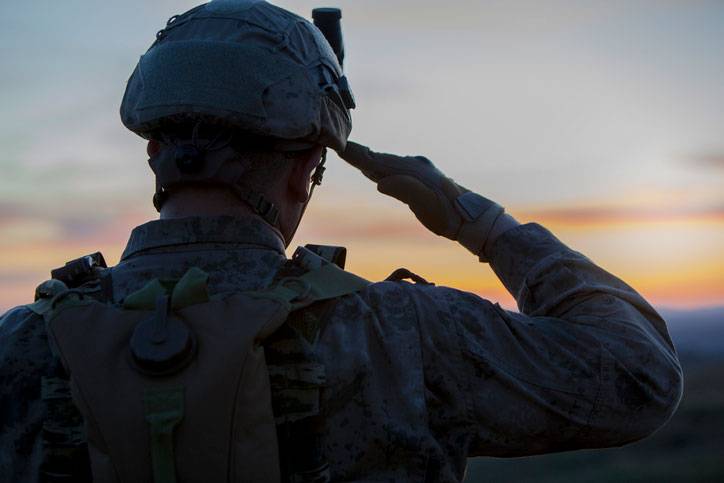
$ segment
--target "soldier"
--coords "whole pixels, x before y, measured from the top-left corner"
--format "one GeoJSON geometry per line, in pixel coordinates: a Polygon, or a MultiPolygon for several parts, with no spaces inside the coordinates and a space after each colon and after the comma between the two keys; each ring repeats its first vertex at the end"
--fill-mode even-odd
{"type": "Polygon", "coordinates": [[[98,254],[71,262],[38,288],[35,304],[10,310],[0,321],[1,472],[10,481],[88,481],[119,481],[324,481],[461,481],[468,456],[519,456],[585,448],[617,446],[646,437],[668,420],[682,395],[682,372],[664,321],[631,287],[564,245],[539,224],[520,225],[497,204],[453,182],[425,158],[381,154],[349,141],[353,100],[338,61],[322,33],[305,20],[260,0],[217,0],[171,18],[131,75],[121,109],[123,124],[146,139],[157,188],[154,201],[161,217],[134,229],[119,264],[107,269],[98,254]],[[321,174],[327,146],[377,184],[378,190],[407,204],[421,223],[433,232],[457,242],[491,267],[519,304],[519,314],[472,294],[430,284],[404,269],[375,284],[341,270],[343,250],[320,247],[300,248],[291,261],[284,256],[321,174]]]}

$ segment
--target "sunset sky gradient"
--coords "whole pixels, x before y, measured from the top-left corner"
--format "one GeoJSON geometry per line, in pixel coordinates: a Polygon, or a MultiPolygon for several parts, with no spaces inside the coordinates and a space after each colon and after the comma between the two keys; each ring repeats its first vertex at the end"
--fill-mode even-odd
{"type": "MultiPolygon", "coordinates": [[[[459,183],[503,204],[518,220],[541,222],[569,244],[637,288],[656,306],[681,308],[724,305],[724,1],[670,0],[594,2],[562,1],[414,1],[348,0],[335,3],[343,8],[347,50],[347,71],[358,101],[353,138],[381,151],[426,155],[459,183]]],[[[49,270],[72,258],[99,250],[115,264],[133,227],[157,216],[150,202],[153,186],[142,140],[121,127],[118,110],[125,83],[136,62],[168,17],[192,7],[196,2],[127,0],[120,2],[32,0],[0,4],[0,103],[3,107],[0,128],[0,311],[32,300],[34,287],[48,277],[49,270]]],[[[472,291],[512,308],[513,302],[490,270],[457,245],[427,232],[400,202],[383,197],[356,171],[332,155],[323,187],[317,192],[295,244],[316,243],[348,246],[348,269],[377,281],[402,265],[437,283],[472,291]]],[[[319,2],[283,1],[280,5],[307,16],[319,2]]]]}

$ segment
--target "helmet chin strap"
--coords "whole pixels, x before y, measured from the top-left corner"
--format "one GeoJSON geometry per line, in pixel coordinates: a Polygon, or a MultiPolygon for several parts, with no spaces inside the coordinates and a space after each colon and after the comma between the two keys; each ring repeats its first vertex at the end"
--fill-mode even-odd
{"type": "Polygon", "coordinates": [[[323,148],[323,149],[320,163],[315,170],[311,178],[312,184],[309,194],[305,202],[300,215],[293,230],[290,235],[288,240],[285,239],[285,247],[288,247],[293,239],[300,225],[302,219],[310,202],[316,186],[320,186],[323,180],[323,175],[326,169],[325,165],[327,153],[327,147],[323,148]]]}

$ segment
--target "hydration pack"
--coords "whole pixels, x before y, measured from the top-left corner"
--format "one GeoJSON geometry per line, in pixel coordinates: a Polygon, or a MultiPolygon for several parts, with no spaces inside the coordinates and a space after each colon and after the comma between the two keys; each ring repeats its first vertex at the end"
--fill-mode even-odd
{"type": "MultiPolygon", "coordinates": [[[[93,295],[87,280],[73,289],[57,280],[43,285],[53,293],[42,294],[35,307],[45,318],[51,349],[69,376],[65,388],[59,378],[44,378],[44,395],[57,402],[65,394],[80,413],[94,482],[220,482],[329,481],[329,469],[321,456],[318,437],[320,425],[319,392],[324,383],[324,366],[315,359],[313,348],[319,333],[320,309],[326,303],[365,288],[371,283],[341,269],[338,265],[306,248],[300,248],[269,289],[210,295],[207,289],[208,275],[199,268],[190,268],[179,280],[151,280],[140,290],[126,297],[120,305],[93,295]]],[[[322,247],[313,247],[317,253],[336,253],[322,247]]],[[[73,270],[77,284],[82,270],[73,270]]],[[[86,257],[86,267],[92,267],[93,258],[86,257]]],[[[103,285],[103,278],[95,277],[95,285],[103,285]]]]}

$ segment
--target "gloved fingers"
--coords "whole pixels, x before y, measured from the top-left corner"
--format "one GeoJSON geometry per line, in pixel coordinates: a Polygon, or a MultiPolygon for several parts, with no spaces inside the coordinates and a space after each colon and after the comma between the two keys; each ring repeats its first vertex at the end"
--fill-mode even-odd
{"type": "Polygon", "coordinates": [[[351,165],[361,170],[366,177],[378,183],[378,191],[406,203],[425,226],[436,234],[452,239],[456,238],[463,220],[455,208],[455,199],[467,191],[437,169],[430,160],[422,156],[399,156],[383,153],[376,153],[365,146],[349,141],[345,150],[340,156],[351,165]]]}
{"type": "Polygon", "coordinates": [[[385,162],[390,155],[383,155],[373,152],[366,146],[350,141],[348,141],[345,151],[339,154],[341,158],[351,165],[360,170],[367,177],[376,182],[387,174],[389,174],[389,162],[385,162]]]}
{"type": "Polygon", "coordinates": [[[421,223],[434,233],[451,238],[456,234],[456,228],[460,223],[459,217],[443,194],[431,188],[413,176],[403,175],[396,175],[384,178],[378,182],[378,191],[382,193],[395,198],[407,204],[421,223]]]}
{"type": "Polygon", "coordinates": [[[345,151],[339,155],[348,163],[362,171],[365,176],[376,182],[387,176],[402,174],[413,175],[423,179],[429,184],[434,184],[439,176],[444,176],[434,165],[430,160],[422,156],[399,156],[392,154],[375,152],[365,146],[349,141],[345,151]]]}

